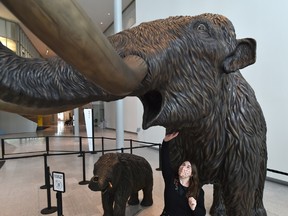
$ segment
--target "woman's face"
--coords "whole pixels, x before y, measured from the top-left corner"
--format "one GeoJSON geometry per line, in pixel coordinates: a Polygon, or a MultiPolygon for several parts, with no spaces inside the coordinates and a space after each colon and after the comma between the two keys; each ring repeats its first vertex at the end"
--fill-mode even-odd
{"type": "Polygon", "coordinates": [[[191,163],[188,161],[184,161],[180,166],[178,170],[178,174],[180,178],[184,178],[191,177],[192,175],[192,170],[191,163]]]}

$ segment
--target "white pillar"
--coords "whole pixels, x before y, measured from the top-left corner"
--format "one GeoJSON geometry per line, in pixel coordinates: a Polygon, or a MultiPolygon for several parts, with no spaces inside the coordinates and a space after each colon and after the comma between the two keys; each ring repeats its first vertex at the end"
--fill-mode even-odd
{"type": "Polygon", "coordinates": [[[73,120],[74,134],[75,136],[79,136],[79,108],[75,108],[73,111],[74,117],[73,115],[73,120]]]}
{"type": "Polygon", "coordinates": [[[94,128],[92,127],[93,123],[93,109],[91,108],[85,108],[84,111],[85,123],[86,129],[88,140],[88,145],[89,151],[92,151],[93,149],[94,144],[92,143],[94,143],[93,139],[94,141],[94,136],[93,134],[94,128]]]}
{"type": "MultiPolygon", "coordinates": [[[[116,148],[123,148],[124,146],[124,121],[123,114],[124,116],[123,107],[123,100],[117,100],[116,103],[116,148]]],[[[122,31],[122,0],[114,0],[114,33],[116,33],[122,31]]]]}

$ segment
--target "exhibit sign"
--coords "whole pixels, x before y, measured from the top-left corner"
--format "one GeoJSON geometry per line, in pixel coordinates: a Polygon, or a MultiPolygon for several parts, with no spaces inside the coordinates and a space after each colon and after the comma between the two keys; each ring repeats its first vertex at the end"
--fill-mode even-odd
{"type": "Polygon", "coordinates": [[[53,190],[55,191],[64,193],[65,191],[65,174],[62,172],[58,172],[54,171],[52,172],[53,184],[53,190]]]}
{"type": "Polygon", "coordinates": [[[88,139],[88,143],[89,151],[92,151],[93,149],[93,141],[92,139],[93,133],[92,129],[93,130],[92,126],[93,122],[92,113],[92,109],[84,109],[85,123],[86,127],[87,137],[89,137],[88,139]]]}

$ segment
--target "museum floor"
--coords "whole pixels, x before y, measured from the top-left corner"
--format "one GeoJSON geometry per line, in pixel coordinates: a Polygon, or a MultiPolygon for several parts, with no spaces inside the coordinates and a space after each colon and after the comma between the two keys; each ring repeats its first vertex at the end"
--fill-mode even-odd
{"type": "MultiPolygon", "coordinates": [[[[31,216],[44,215],[40,212],[46,211],[48,206],[47,199],[47,190],[39,188],[44,185],[44,156],[20,159],[7,160],[0,170],[0,216],[31,216]]],[[[49,156],[47,161],[51,172],[56,171],[65,173],[65,179],[66,191],[62,194],[63,210],[63,215],[68,216],[98,216],[103,215],[100,193],[89,190],[87,186],[79,184],[83,179],[82,158],[74,154],[61,155],[49,156]]],[[[133,153],[145,157],[150,163],[153,169],[154,175],[154,183],[153,194],[154,202],[153,206],[144,208],[140,206],[127,206],[126,211],[126,216],[130,216],[134,215],[141,216],[159,216],[162,211],[163,205],[163,184],[161,172],[156,170],[159,166],[158,150],[154,148],[140,148],[133,150],[133,153]]],[[[274,182],[266,181],[264,196],[264,203],[268,216],[283,216],[288,215],[288,186],[282,185],[274,182]]],[[[32,151],[42,148],[45,140],[37,138],[26,138],[20,140],[9,140],[5,146],[5,151],[9,153],[14,153],[25,150],[32,151]]],[[[50,135],[60,136],[63,135],[72,135],[72,130],[71,126],[64,126],[62,121],[57,127],[51,127],[34,134],[17,134],[12,136],[23,136],[28,137],[50,135]]],[[[86,169],[86,181],[92,177],[93,165],[102,153],[92,154],[85,154],[86,169]]],[[[72,138],[65,140],[58,140],[51,148],[59,147],[62,151],[64,148],[77,150],[78,139],[72,138]]],[[[207,216],[212,200],[212,185],[205,185],[205,203],[207,210],[207,216]]],[[[115,131],[95,128],[95,137],[108,137],[115,138],[115,131]]],[[[51,203],[48,209],[53,209],[56,205],[56,192],[51,189],[51,203]]],[[[125,138],[130,139],[136,139],[134,134],[129,133],[125,133],[125,138]]],[[[80,136],[86,136],[85,130],[80,130],[80,136]]],[[[57,215],[56,211],[49,215],[57,215]]],[[[115,146],[115,141],[110,141],[115,146]]]]}

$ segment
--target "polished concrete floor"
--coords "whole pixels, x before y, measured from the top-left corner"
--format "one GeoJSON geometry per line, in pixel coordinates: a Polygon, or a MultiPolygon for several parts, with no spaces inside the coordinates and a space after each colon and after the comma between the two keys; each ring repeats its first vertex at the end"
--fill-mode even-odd
{"type": "MultiPolygon", "coordinates": [[[[27,155],[43,154],[42,150],[45,150],[45,138],[42,136],[54,136],[49,139],[50,153],[55,155],[47,157],[47,164],[50,168],[50,172],[55,171],[65,173],[65,187],[66,191],[62,195],[63,215],[68,216],[97,216],[103,215],[100,192],[94,192],[89,189],[86,184],[82,184],[84,180],[89,180],[92,176],[93,166],[102,153],[92,154],[85,154],[85,175],[83,175],[83,158],[76,154],[68,154],[72,151],[79,151],[79,139],[71,137],[60,138],[56,136],[66,136],[73,135],[73,131],[71,126],[65,126],[60,121],[58,127],[51,127],[33,134],[17,134],[9,136],[11,137],[27,137],[20,139],[13,139],[5,140],[5,157],[17,157],[27,155]],[[58,152],[66,153],[67,155],[57,155],[58,152]],[[36,153],[30,153],[35,151],[39,151],[36,153]]],[[[51,189],[51,200],[47,199],[50,190],[40,188],[45,184],[44,171],[44,156],[21,159],[8,159],[0,170],[0,216],[33,216],[46,214],[51,215],[56,215],[60,214],[56,210],[57,203],[56,192],[51,189]],[[55,210],[54,214],[49,212],[55,210]]],[[[132,153],[145,157],[150,163],[153,169],[154,181],[153,196],[154,202],[153,206],[144,208],[140,206],[127,206],[126,211],[126,216],[159,216],[162,211],[163,205],[163,192],[164,186],[161,174],[157,169],[159,166],[159,153],[157,148],[137,148],[132,153]]],[[[263,202],[269,216],[284,216],[288,215],[288,186],[269,181],[266,181],[263,202]]],[[[207,216],[212,202],[212,185],[204,185],[205,197],[205,203],[207,211],[207,216]]],[[[95,128],[95,137],[115,138],[115,131],[95,128]]],[[[105,139],[105,149],[111,149],[115,148],[115,143],[114,139],[105,139]]],[[[125,139],[136,139],[135,134],[125,133],[125,139]]],[[[88,141],[83,138],[83,150],[88,151],[88,141]]],[[[95,141],[96,150],[101,149],[101,139],[95,141]]],[[[87,136],[83,128],[79,134],[84,137],[87,136]]],[[[143,146],[138,143],[133,143],[133,146],[143,146]]],[[[130,145],[130,142],[125,143],[125,147],[130,145]]]]}

